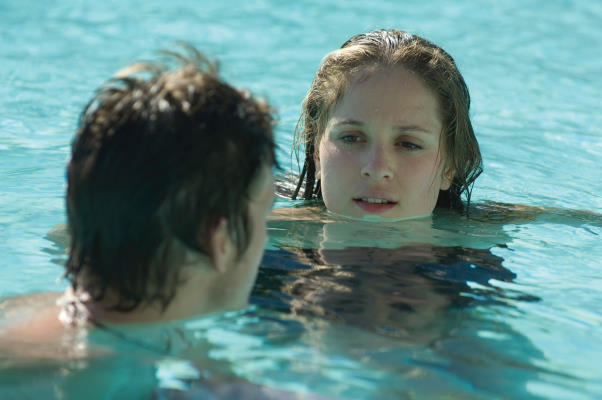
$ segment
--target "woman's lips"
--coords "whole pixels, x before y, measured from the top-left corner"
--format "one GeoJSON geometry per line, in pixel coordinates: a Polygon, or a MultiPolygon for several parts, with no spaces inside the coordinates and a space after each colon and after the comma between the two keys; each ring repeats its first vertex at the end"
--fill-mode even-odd
{"type": "Polygon", "coordinates": [[[397,205],[397,202],[387,200],[383,199],[371,198],[355,198],[353,200],[356,205],[363,210],[370,213],[383,213],[393,208],[397,205]]]}

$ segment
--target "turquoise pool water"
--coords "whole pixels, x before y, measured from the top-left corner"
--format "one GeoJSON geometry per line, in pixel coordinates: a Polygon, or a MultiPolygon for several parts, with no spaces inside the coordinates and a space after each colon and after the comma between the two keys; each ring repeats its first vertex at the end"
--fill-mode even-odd
{"type": "MultiPolygon", "coordinates": [[[[506,213],[482,206],[479,218],[467,221],[452,215],[437,215],[431,224],[361,225],[351,229],[316,212],[316,222],[280,221],[271,224],[270,244],[249,311],[189,323],[184,329],[211,348],[206,370],[187,363],[185,357],[174,361],[131,352],[129,360],[62,366],[72,373],[0,370],[1,386],[46,398],[46,386],[76,393],[74,381],[95,375],[89,371],[114,370],[110,383],[141,393],[123,371],[146,367],[150,375],[141,385],[171,388],[203,399],[203,377],[214,369],[212,363],[226,363],[230,382],[248,381],[273,389],[329,398],[598,398],[602,397],[602,223],[599,217],[574,210],[602,213],[602,114],[600,110],[602,87],[602,3],[584,0],[482,1],[444,1],[248,2],[227,0],[216,2],[106,1],[102,2],[3,0],[0,9],[0,297],[66,287],[58,279],[62,269],[53,261],[62,255],[44,236],[57,223],[64,223],[64,168],[78,113],[97,86],[117,70],[134,60],[155,58],[155,50],[168,47],[176,40],[186,40],[222,62],[222,76],[267,98],[278,109],[278,157],[287,171],[295,168],[288,151],[303,96],[322,57],[355,33],[383,27],[404,29],[431,39],[453,54],[471,89],[473,121],[485,160],[485,171],[476,184],[472,199],[558,208],[530,220],[501,217],[506,213]],[[33,389],[30,377],[46,377],[33,389]]],[[[291,202],[280,200],[278,206],[292,206],[291,202]]],[[[108,388],[99,375],[98,387],[108,388]]]]}

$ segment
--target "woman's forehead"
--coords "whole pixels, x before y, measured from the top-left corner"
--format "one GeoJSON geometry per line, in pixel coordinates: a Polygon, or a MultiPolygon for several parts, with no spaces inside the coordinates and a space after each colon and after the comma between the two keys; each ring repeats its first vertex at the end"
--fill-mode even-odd
{"type": "Polygon", "coordinates": [[[402,68],[376,70],[369,74],[363,74],[361,79],[353,79],[344,91],[338,102],[332,107],[328,120],[328,124],[349,120],[360,122],[379,122],[384,121],[396,126],[418,126],[427,131],[439,132],[441,128],[441,123],[438,100],[434,93],[425,85],[417,74],[402,68]]]}

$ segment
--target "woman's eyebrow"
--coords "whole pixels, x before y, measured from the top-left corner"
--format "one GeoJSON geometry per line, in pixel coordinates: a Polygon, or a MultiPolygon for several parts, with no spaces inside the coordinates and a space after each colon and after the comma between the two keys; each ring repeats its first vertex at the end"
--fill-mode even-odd
{"type": "Polygon", "coordinates": [[[394,131],[395,130],[399,132],[416,132],[416,131],[425,133],[429,134],[433,134],[434,132],[418,125],[399,125],[394,127],[394,131]]]}
{"type": "MultiPolygon", "coordinates": [[[[393,129],[398,132],[404,133],[405,132],[423,132],[429,134],[433,134],[434,132],[423,127],[418,125],[396,125],[393,129]]],[[[333,123],[332,126],[333,127],[344,125],[347,126],[357,126],[361,127],[366,125],[366,123],[358,120],[352,119],[341,119],[343,120],[338,120],[333,123]]]]}
{"type": "Polygon", "coordinates": [[[353,119],[344,119],[342,120],[338,120],[333,123],[332,126],[347,125],[357,126],[361,126],[365,125],[365,123],[361,121],[353,119]]]}

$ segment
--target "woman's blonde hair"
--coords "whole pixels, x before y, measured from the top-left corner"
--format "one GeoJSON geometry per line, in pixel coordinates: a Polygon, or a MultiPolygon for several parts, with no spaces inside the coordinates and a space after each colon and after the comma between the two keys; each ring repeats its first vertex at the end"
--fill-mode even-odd
{"type": "Polygon", "coordinates": [[[421,37],[397,30],[378,30],[357,35],[345,42],[341,48],[327,55],[317,72],[312,85],[303,103],[303,109],[295,133],[295,139],[297,155],[301,147],[305,147],[305,163],[292,199],[295,199],[304,183],[303,199],[321,198],[320,181],[316,179],[316,168],[314,160],[331,111],[341,98],[352,79],[358,74],[385,68],[402,67],[418,75],[437,97],[443,129],[441,137],[443,147],[445,151],[446,170],[453,171],[454,176],[450,190],[440,191],[436,207],[463,209],[464,204],[460,198],[464,193],[469,204],[472,184],[482,171],[482,158],[469,116],[470,98],[467,86],[452,57],[440,47],[421,37]]]}

